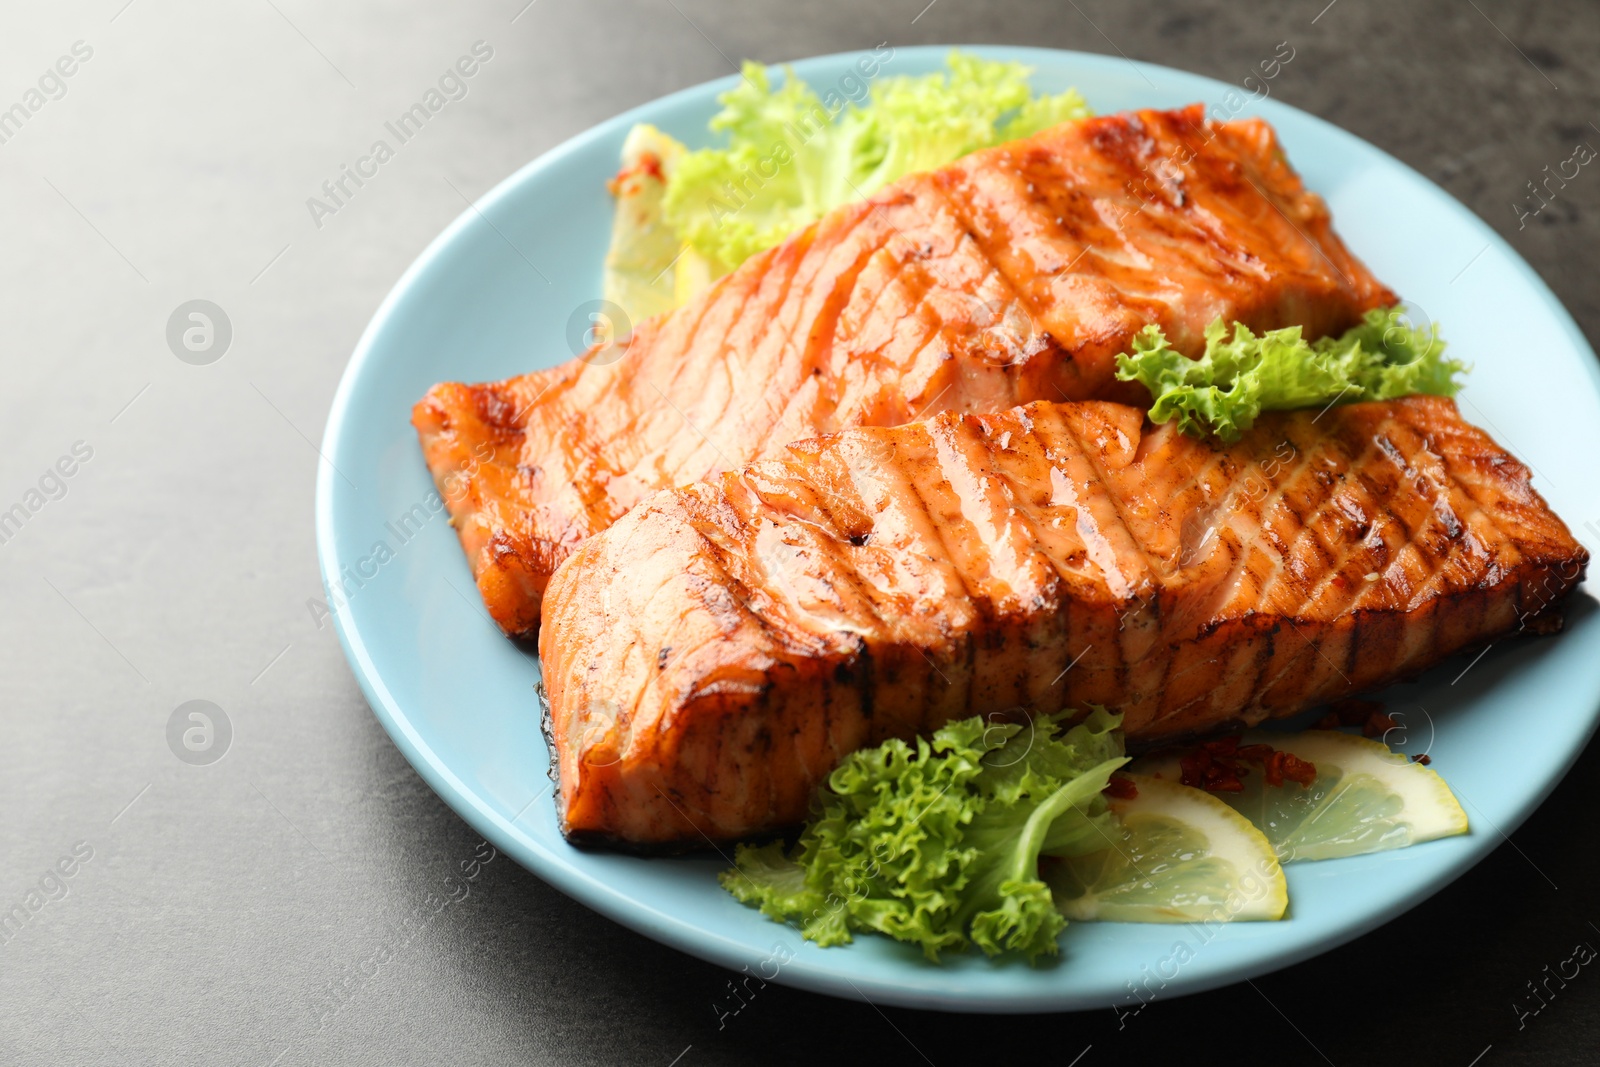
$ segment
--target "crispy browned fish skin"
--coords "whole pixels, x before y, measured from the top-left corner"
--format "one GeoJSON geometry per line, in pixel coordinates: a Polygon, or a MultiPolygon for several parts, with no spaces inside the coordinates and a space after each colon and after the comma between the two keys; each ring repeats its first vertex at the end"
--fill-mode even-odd
{"type": "Polygon", "coordinates": [[[487,385],[441,384],[416,406],[413,418],[436,480],[454,484],[446,496],[489,611],[508,634],[534,632],[546,579],[579,542],[611,524],[647,493],[733,469],[795,440],[858,425],[895,425],[942,410],[984,413],[1035,400],[1137,399],[1113,378],[1114,358],[1142,326],[1156,322],[1182,351],[1199,354],[1204,326],[1219,316],[1261,329],[1300,324],[1313,337],[1346,329],[1365,311],[1395,299],[1334,236],[1326,206],[1287,165],[1271,128],[1259,120],[1209,124],[1198,105],[1177,112],[1141,111],[1088,120],[968,157],[938,172],[906,178],[863,203],[845,207],[748,263],[689,305],[639,327],[627,352],[487,385]]]}
{"type": "Polygon", "coordinates": [[[1093,701],[1121,711],[1131,740],[1152,740],[1279,716],[1412,674],[1461,649],[1545,617],[1581,578],[1588,556],[1530,485],[1528,470],[1440,398],[1421,398],[1265,416],[1237,445],[1223,446],[1145,424],[1140,409],[1109,403],[1035,404],[990,416],[946,415],[892,429],[860,429],[805,442],[716,481],[658,493],[576,551],[551,580],[540,647],[559,762],[561,812],[569,835],[643,843],[732,838],[801,820],[811,791],[846,752],[893,737],[929,732],[947,719],[1024,708],[1052,711],[1093,701]]]}

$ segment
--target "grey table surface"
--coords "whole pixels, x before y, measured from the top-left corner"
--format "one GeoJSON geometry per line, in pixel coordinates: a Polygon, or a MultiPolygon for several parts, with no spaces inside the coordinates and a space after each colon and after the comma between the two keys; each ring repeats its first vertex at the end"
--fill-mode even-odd
{"type": "Polygon", "coordinates": [[[1600,976],[1546,981],[1580,942],[1600,945],[1597,760],[1587,752],[1547,804],[1481,865],[1401,920],[1319,958],[1247,984],[1156,1004],[1124,1025],[1108,1012],[1002,1019],[879,1009],[771,986],[721,1027],[714,1010],[729,975],[602,919],[502,857],[483,866],[467,897],[403,940],[396,934],[480,842],[410,769],[369,712],[332,633],[309,619],[305,601],[320,590],[311,525],[317,442],[340,373],[367,319],[407,265],[464,205],[533,157],[598,121],[670,91],[730,72],[730,56],[775,60],[890,43],[1019,42],[1126,55],[1238,82],[1282,40],[1297,49],[1273,93],[1357,133],[1427,174],[1497,227],[1556,290],[1592,339],[1600,335],[1600,178],[1587,170],[1525,226],[1511,206],[1541,169],[1600,139],[1600,8],[1591,2],[1520,4],[1507,0],[1222,2],[796,2],[471,0],[452,4],[290,0],[71,0],[0,8],[0,108],[23,101],[30,116],[0,144],[0,434],[0,508],[27,501],[32,517],[1,545],[0,911],[41,892],[42,906],[0,944],[0,1064],[644,1063],[950,1062],[986,1053],[1055,1064],[1233,1057],[1296,1063],[1572,1063],[1600,1060],[1600,976]],[[496,50],[469,93],[326,226],[314,227],[304,203],[386,116],[478,39],[496,50]],[[165,336],[170,314],[196,297],[225,308],[234,333],[224,359],[199,367],[175,359],[165,336]],[[234,731],[226,758],[208,767],[180,762],[166,739],[173,709],[198,698],[224,708],[234,731]]]}

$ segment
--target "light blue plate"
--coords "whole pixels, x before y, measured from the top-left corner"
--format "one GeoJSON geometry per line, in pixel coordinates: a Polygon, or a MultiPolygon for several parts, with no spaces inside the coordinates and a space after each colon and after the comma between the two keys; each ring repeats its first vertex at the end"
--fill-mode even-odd
{"type": "MultiPolygon", "coordinates": [[[[872,936],[844,948],[819,949],[726,896],[715,881],[717,858],[643,859],[574,850],[558,834],[533,688],[540,674],[535,657],[502,638],[483,611],[456,536],[440,512],[411,534],[397,522],[432,488],[408,417],[411,405],[437,380],[495,380],[570,359],[567,322],[577,306],[597,296],[612,207],[605,187],[629,126],[646,120],[693,144],[704,143],[715,95],[734,83],[731,77],[679,92],[598,126],[523,168],[456,220],[409,269],[376,313],[344,375],[329,417],[317,495],[317,536],[325,584],[354,572],[362,583],[335,616],[345,651],[378,718],[419,773],[473,827],[540,877],[615,920],[694,955],[811,990],[915,1007],[987,1012],[1100,1008],[1178,994],[1219,986],[1304,960],[1390,920],[1457,877],[1505,839],[1553,787],[1590,736],[1600,705],[1600,617],[1580,591],[1561,638],[1505,643],[1471,666],[1463,659],[1384,697],[1407,726],[1406,750],[1428,750],[1469,811],[1472,833],[1398,852],[1290,867],[1291,913],[1282,923],[1236,923],[1213,935],[1181,925],[1075,924],[1063,935],[1060,963],[1040,968],[970,956],[932,967],[915,950],[872,936]]],[[[1037,89],[1054,92],[1076,85],[1098,112],[1201,101],[1271,120],[1308,185],[1329,199],[1342,237],[1379,275],[1443,327],[1454,352],[1475,364],[1462,410],[1533,467],[1539,489],[1594,550],[1600,534],[1600,376],[1593,353],[1564,309],[1523,260],[1474,215],[1418,174],[1354,136],[1270,98],[1241,106],[1238,90],[1207,78],[1103,56],[1033,49],[980,47],[972,52],[1031,64],[1037,89]]],[[[815,87],[836,85],[857,58],[843,55],[806,59],[794,68],[815,87]]],[[[897,49],[883,73],[922,73],[942,67],[945,48],[897,49]]]]}

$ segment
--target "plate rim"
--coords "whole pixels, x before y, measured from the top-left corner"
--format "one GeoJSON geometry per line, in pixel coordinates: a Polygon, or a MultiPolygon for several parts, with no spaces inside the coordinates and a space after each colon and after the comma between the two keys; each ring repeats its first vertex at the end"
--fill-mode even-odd
{"type": "MultiPolygon", "coordinates": [[[[743,943],[629,895],[564,861],[537,839],[494,810],[427,744],[383,679],[352,612],[332,612],[339,643],[373,714],[416,772],[456,814],[529,871],[593,911],[682,952],[736,970],[750,959],[743,943]]],[[[544,171],[629,123],[648,120],[660,108],[698,98],[709,99],[737,82],[732,73],[653,98],[571,136],[513,171],[465,208],[429,242],[394,283],[360,335],[335,390],[321,442],[315,497],[315,533],[320,577],[328,595],[343,563],[336,544],[335,499],[341,492],[335,464],[364,370],[376,357],[376,341],[421,276],[479,217],[544,171]]],[[[1162,998],[1198,993],[1291,966],[1346,944],[1407,912],[1474,868],[1533,813],[1565,777],[1600,723],[1600,685],[1590,691],[1591,711],[1581,738],[1539,788],[1497,826],[1498,837],[1469,838],[1468,852],[1383,903],[1306,941],[1253,954],[1233,964],[1174,980],[1160,990],[1162,998]]],[[[837,965],[814,967],[795,957],[773,981],[847,999],[925,1009],[1007,1014],[1102,1010],[1116,1001],[1048,991],[1002,1003],[957,996],[910,982],[889,982],[863,977],[861,986],[840,973],[837,965]]],[[[1354,140],[1455,208],[1539,297],[1574,349],[1589,356],[1583,368],[1600,403],[1600,361],[1566,306],[1510,243],[1473,211],[1427,177],[1383,149],[1317,115],[1275,99],[1327,138],[1354,140]]],[[[895,55],[942,56],[952,50],[1032,64],[1068,58],[1074,65],[1176,74],[1202,83],[1212,92],[1238,91],[1231,84],[1175,67],[1095,53],[1041,47],[967,43],[895,46],[895,55]]],[[[838,63],[862,54],[856,49],[783,61],[795,65],[838,63]]]]}

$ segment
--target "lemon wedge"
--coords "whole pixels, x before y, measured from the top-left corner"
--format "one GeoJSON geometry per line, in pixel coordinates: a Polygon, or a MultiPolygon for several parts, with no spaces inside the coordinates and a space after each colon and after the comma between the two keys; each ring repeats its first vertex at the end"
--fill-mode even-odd
{"type": "Polygon", "coordinates": [[[618,179],[612,184],[616,201],[611,239],[604,266],[603,287],[604,299],[621,308],[634,326],[679,304],[675,267],[684,247],[662,218],[661,203],[668,178],[686,149],[681,143],[650,124],[638,124],[631,129],[624,142],[618,179]]]}
{"type": "MultiPolygon", "coordinates": [[[[1244,735],[1243,744],[1263,743],[1316,765],[1317,776],[1309,787],[1287,782],[1281,786],[1266,785],[1258,767],[1242,777],[1242,792],[1209,794],[1239,813],[1261,830],[1283,862],[1337,858],[1394,849],[1468,831],[1467,815],[1439,774],[1371,739],[1335,731],[1310,730],[1297,733],[1254,732],[1244,735]]],[[[1182,774],[1176,755],[1136,763],[1138,770],[1175,782],[1182,774]]]]}
{"type": "Polygon", "coordinates": [[[1169,780],[1130,774],[1137,796],[1110,800],[1119,828],[1107,848],[1088,854],[1041,864],[1041,874],[1050,886],[1057,906],[1069,920],[1184,923],[1241,920],[1274,920],[1282,917],[1287,907],[1287,887],[1277,856],[1261,831],[1213,795],[1169,780]]]}

